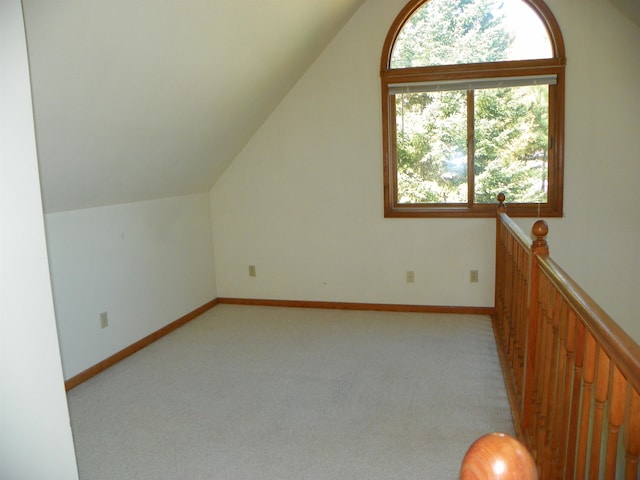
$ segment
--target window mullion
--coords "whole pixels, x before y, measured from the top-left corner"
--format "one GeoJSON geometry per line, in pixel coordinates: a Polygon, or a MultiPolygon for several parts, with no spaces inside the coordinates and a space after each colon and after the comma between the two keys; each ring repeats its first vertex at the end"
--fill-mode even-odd
{"type": "Polygon", "coordinates": [[[475,109],[475,96],[473,90],[468,90],[467,93],[467,184],[468,188],[467,199],[468,206],[472,207],[475,202],[475,169],[474,165],[475,151],[475,117],[474,113],[475,109]]]}

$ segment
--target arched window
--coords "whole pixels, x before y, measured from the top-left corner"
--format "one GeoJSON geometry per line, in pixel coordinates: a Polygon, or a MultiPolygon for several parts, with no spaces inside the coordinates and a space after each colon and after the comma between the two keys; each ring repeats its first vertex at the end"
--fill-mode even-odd
{"type": "Polygon", "coordinates": [[[411,0],[394,21],[384,45],[381,63],[384,158],[385,217],[478,217],[494,215],[497,193],[506,192],[509,213],[513,216],[562,216],[563,193],[564,83],[565,54],[561,32],[551,12],[541,0],[411,0]]]}

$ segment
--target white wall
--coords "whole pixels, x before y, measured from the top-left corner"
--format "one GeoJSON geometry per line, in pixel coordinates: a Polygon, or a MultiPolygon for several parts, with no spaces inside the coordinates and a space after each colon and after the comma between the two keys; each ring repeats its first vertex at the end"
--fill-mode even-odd
{"type": "MultiPolygon", "coordinates": [[[[212,189],[213,237],[219,296],[313,300],[487,306],[493,305],[494,224],[491,220],[447,219],[383,219],[382,156],[379,67],[381,50],[388,28],[407,0],[368,0],[296,85],[212,189]],[[469,269],[480,269],[480,284],[468,283],[469,269]],[[409,285],[404,282],[405,270],[416,270],[416,284],[409,285]],[[246,271],[249,264],[257,266],[257,277],[251,279],[246,271]]],[[[640,243],[639,205],[640,99],[637,87],[640,83],[640,30],[607,2],[596,0],[547,0],[565,35],[568,59],[567,76],[565,218],[551,221],[550,244],[555,258],[639,341],[640,329],[634,312],[640,311],[640,293],[634,278],[640,266],[636,245],[640,243]]]]}
{"type": "Polygon", "coordinates": [[[20,0],[3,0],[0,4],[0,92],[0,215],[0,479],[69,480],[78,478],[63,380],[49,277],[37,163],[29,74],[20,0]]]}
{"type": "Polygon", "coordinates": [[[382,46],[389,26],[406,0],[368,0],[339,34],[254,137],[211,191],[217,276],[220,296],[408,304],[493,306],[494,224],[491,219],[458,221],[447,219],[383,219],[379,64],[382,46]],[[481,283],[469,284],[469,269],[479,269],[481,283]],[[407,270],[415,270],[415,284],[407,284],[404,277],[407,270]],[[248,264],[256,264],[258,277],[248,278],[248,264]]]}
{"type": "Polygon", "coordinates": [[[211,243],[210,211],[207,193],[151,201],[47,214],[46,222],[54,298],[65,378],[71,377],[217,297],[211,243]],[[100,325],[100,312],[108,312],[109,326],[103,330],[100,325]]]}
{"type": "Polygon", "coordinates": [[[636,341],[640,342],[640,284],[638,280],[640,267],[640,133],[640,28],[609,3],[596,0],[547,0],[548,4],[554,12],[564,33],[567,53],[567,93],[565,195],[565,218],[548,220],[550,231],[548,238],[552,256],[636,341]]]}

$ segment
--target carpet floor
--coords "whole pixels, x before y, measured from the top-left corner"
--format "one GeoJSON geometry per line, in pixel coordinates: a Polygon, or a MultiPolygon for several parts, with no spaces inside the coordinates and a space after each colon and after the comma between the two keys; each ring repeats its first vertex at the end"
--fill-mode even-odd
{"type": "Polygon", "coordinates": [[[461,461],[469,445],[479,436],[496,431],[513,434],[513,426],[490,320],[487,316],[375,312],[220,305],[67,393],[80,475],[82,480],[207,479],[236,480],[422,479],[457,480],[461,461]]]}

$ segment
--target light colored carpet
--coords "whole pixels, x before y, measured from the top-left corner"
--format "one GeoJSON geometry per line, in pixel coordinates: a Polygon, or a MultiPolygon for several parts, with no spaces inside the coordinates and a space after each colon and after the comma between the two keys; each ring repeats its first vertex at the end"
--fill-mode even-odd
{"type": "Polygon", "coordinates": [[[457,479],[461,458],[477,437],[493,431],[514,432],[489,317],[482,316],[346,311],[219,305],[195,320],[67,393],[80,473],[82,480],[174,479],[274,480],[377,479],[457,479]]]}

